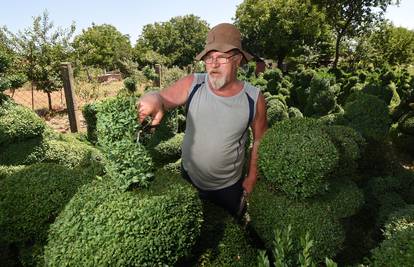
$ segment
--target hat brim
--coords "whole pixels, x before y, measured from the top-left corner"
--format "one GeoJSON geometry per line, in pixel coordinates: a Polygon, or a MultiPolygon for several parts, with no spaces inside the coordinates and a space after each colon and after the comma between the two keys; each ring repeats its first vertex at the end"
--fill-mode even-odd
{"type": "Polygon", "coordinates": [[[236,49],[240,51],[242,53],[243,57],[241,64],[245,64],[245,63],[253,58],[253,56],[249,53],[235,46],[227,44],[221,43],[212,43],[207,45],[206,45],[203,51],[198,54],[195,58],[197,60],[202,60],[205,55],[209,52],[212,51],[216,51],[224,53],[236,49]]]}

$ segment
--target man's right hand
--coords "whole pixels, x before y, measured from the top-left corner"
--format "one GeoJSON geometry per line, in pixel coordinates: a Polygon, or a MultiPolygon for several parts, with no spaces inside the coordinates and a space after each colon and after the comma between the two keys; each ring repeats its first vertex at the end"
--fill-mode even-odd
{"type": "Polygon", "coordinates": [[[164,112],[162,100],[160,95],[156,92],[152,93],[148,93],[141,97],[137,104],[137,107],[139,115],[139,119],[141,123],[149,116],[152,118],[151,125],[154,126],[159,125],[164,115],[164,112]]]}

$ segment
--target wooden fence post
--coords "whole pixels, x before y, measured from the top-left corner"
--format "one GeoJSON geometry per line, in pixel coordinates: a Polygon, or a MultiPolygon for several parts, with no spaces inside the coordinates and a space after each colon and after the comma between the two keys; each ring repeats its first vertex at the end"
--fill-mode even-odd
{"type": "Polygon", "coordinates": [[[65,96],[68,114],[71,132],[78,132],[80,124],[76,109],[77,108],[75,96],[74,91],[74,83],[73,72],[72,67],[70,62],[62,62],[61,65],[61,72],[63,77],[64,87],[65,96]]]}
{"type": "Polygon", "coordinates": [[[155,85],[156,87],[160,87],[161,88],[162,71],[161,65],[159,64],[155,64],[155,71],[157,75],[157,77],[155,81],[155,85]]]}

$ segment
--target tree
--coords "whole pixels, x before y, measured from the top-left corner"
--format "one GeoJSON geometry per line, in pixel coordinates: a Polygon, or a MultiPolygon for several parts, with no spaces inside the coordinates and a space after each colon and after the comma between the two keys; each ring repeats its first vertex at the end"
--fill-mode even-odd
{"type": "Polygon", "coordinates": [[[287,1],[281,0],[246,0],[237,7],[236,14],[235,23],[240,30],[243,37],[243,43],[246,49],[260,56],[273,59],[277,59],[279,68],[281,68],[283,62],[287,56],[293,55],[296,50],[305,45],[314,46],[323,31],[324,23],[324,16],[308,1],[291,0],[287,1]]]}
{"type": "Polygon", "coordinates": [[[401,27],[396,27],[388,22],[383,22],[371,34],[360,39],[355,54],[359,55],[359,59],[366,62],[372,62],[378,66],[381,66],[385,64],[393,65],[402,64],[409,64],[414,62],[414,31],[401,27]]]}
{"type": "Polygon", "coordinates": [[[115,28],[114,26],[106,24],[98,25],[93,24],[87,30],[83,30],[81,34],[75,37],[73,44],[76,56],[84,66],[90,66],[110,70],[120,68],[122,62],[130,59],[131,55],[132,49],[128,35],[124,35],[115,28]]]}
{"type": "Polygon", "coordinates": [[[26,81],[26,76],[22,72],[21,68],[19,66],[19,59],[14,51],[12,50],[10,41],[7,35],[7,29],[3,26],[0,30],[0,92],[1,92],[7,89],[11,89],[13,90],[17,88],[22,86],[26,81]]]}
{"type": "Polygon", "coordinates": [[[135,57],[137,62],[142,65],[157,63],[166,64],[164,65],[170,66],[177,65],[175,66],[183,67],[189,64],[193,63],[195,57],[203,48],[209,28],[207,22],[194,15],[187,15],[185,16],[179,16],[171,18],[169,21],[145,25],[135,47],[135,57]],[[155,56],[155,62],[152,62],[148,55],[155,56]]]}
{"type": "Polygon", "coordinates": [[[17,54],[21,60],[23,68],[29,80],[31,80],[38,90],[42,90],[47,93],[48,99],[49,109],[52,110],[51,92],[61,89],[63,84],[60,73],[60,62],[68,60],[70,52],[70,40],[75,30],[74,22],[68,29],[59,29],[54,30],[53,22],[51,22],[47,11],[44,11],[42,15],[34,17],[32,26],[27,28],[22,33],[21,31],[16,35],[11,33],[13,44],[17,54]]]}
{"type": "Polygon", "coordinates": [[[319,6],[326,14],[326,19],[333,29],[336,35],[335,50],[335,56],[333,64],[333,67],[336,68],[338,63],[341,43],[345,37],[351,38],[359,36],[365,33],[367,28],[371,26],[373,22],[381,19],[386,10],[389,5],[400,1],[386,0],[334,0],[336,1],[328,0],[313,0],[313,2],[319,6]]]}

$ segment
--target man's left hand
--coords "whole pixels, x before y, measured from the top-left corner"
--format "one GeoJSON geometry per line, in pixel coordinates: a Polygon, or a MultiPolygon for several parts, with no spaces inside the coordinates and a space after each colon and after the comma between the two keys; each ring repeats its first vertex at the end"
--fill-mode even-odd
{"type": "Polygon", "coordinates": [[[245,191],[249,194],[252,192],[254,187],[256,183],[256,181],[255,177],[252,177],[246,176],[244,180],[242,185],[245,191]]]}

